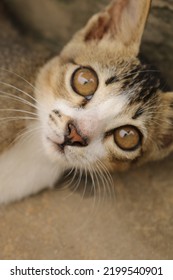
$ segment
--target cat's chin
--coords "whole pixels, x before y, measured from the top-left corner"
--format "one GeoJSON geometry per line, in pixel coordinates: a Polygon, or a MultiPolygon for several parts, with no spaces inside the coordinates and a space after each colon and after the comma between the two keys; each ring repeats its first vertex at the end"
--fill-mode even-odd
{"type": "Polygon", "coordinates": [[[80,148],[68,146],[63,146],[63,145],[53,141],[51,138],[47,137],[46,138],[44,142],[44,145],[46,153],[51,160],[51,161],[58,162],[58,163],[61,162],[67,166],[69,168],[74,167],[74,166],[79,168],[83,167],[81,165],[81,160],[82,156],[80,152],[80,149],[80,148]],[[77,153],[76,150],[77,149],[79,150],[77,153]]]}
{"type": "Polygon", "coordinates": [[[47,137],[43,140],[43,142],[44,148],[47,155],[51,161],[56,162],[63,161],[65,164],[66,160],[65,153],[64,149],[62,149],[61,145],[56,142],[54,142],[51,138],[47,137]]]}

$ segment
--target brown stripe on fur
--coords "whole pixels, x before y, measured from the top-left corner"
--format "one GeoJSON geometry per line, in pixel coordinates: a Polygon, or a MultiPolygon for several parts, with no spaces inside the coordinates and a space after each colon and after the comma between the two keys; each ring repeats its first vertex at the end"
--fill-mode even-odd
{"type": "Polygon", "coordinates": [[[124,76],[122,83],[122,88],[123,92],[127,92],[135,90],[134,91],[134,93],[130,95],[131,103],[143,101],[145,103],[150,99],[154,97],[158,90],[164,90],[162,80],[159,76],[159,71],[158,71],[151,66],[146,64],[139,63],[138,65],[137,65],[124,76]]]}

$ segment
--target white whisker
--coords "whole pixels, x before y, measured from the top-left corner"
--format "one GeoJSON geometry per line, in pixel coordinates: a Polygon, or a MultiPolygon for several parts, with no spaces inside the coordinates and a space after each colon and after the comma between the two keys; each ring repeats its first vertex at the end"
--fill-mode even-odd
{"type": "Polygon", "coordinates": [[[16,116],[18,117],[15,116],[13,117],[6,117],[0,118],[0,120],[3,120],[1,121],[6,120],[4,121],[9,120],[38,120],[38,118],[31,117],[25,116],[16,116]]]}
{"type": "Polygon", "coordinates": [[[39,115],[36,113],[34,113],[29,111],[16,109],[10,109],[12,108],[8,109],[10,108],[6,109],[0,109],[0,111],[14,112],[18,112],[25,113],[37,116],[39,115]]]}
{"type": "Polygon", "coordinates": [[[87,179],[88,181],[88,176],[87,172],[86,167],[84,169],[85,179],[83,192],[82,197],[84,199],[86,193],[87,187],[87,181],[88,183],[87,179]]]}
{"type": "Polygon", "coordinates": [[[93,169],[91,165],[91,164],[88,163],[88,167],[87,168],[89,172],[91,179],[92,183],[93,197],[93,209],[95,209],[96,203],[96,187],[94,178],[93,173],[93,169]]]}
{"type": "Polygon", "coordinates": [[[2,84],[14,89],[18,91],[19,92],[23,93],[24,95],[28,97],[32,100],[39,105],[41,105],[33,96],[22,90],[18,88],[13,85],[0,81],[0,84],[2,84]]]}
{"type": "Polygon", "coordinates": [[[74,169],[73,167],[71,171],[74,172],[73,175],[73,177],[69,180],[67,181],[65,186],[64,189],[65,189],[69,188],[72,184],[77,174],[77,169],[75,166],[74,169]]]}
{"type": "Polygon", "coordinates": [[[14,140],[12,144],[23,138],[27,135],[31,133],[32,132],[40,132],[42,129],[42,127],[40,126],[32,129],[27,130],[29,129],[26,130],[26,128],[22,130],[22,131],[14,140]]]}
{"type": "Polygon", "coordinates": [[[0,94],[0,98],[8,98],[15,101],[20,101],[22,103],[34,108],[34,109],[39,110],[41,109],[39,108],[32,103],[27,100],[23,99],[22,97],[16,96],[12,94],[8,93],[4,91],[1,91],[0,89],[0,93],[5,94],[3,95],[0,94]]]}
{"type": "Polygon", "coordinates": [[[1,70],[4,71],[5,71],[14,75],[22,80],[32,87],[34,89],[39,92],[40,92],[37,88],[23,77],[20,75],[10,70],[2,68],[0,68],[0,72],[1,70]]]}
{"type": "Polygon", "coordinates": [[[79,169],[79,176],[75,184],[74,183],[73,192],[74,194],[78,189],[79,186],[81,182],[83,172],[82,169],[79,169]]]}

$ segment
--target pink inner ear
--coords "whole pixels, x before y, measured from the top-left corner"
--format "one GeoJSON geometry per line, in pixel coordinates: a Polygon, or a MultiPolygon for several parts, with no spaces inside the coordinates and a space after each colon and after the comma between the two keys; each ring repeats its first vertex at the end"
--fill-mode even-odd
{"type": "Polygon", "coordinates": [[[108,11],[112,19],[113,24],[114,22],[114,26],[115,28],[120,24],[122,13],[123,15],[123,10],[129,5],[130,1],[128,0],[118,0],[113,4],[115,5],[110,6],[110,9],[109,7],[108,11]]]}
{"type": "Polygon", "coordinates": [[[85,37],[85,41],[96,40],[101,40],[106,32],[107,33],[108,29],[109,31],[111,20],[111,18],[108,19],[106,16],[102,15],[100,15],[97,20],[96,23],[95,21],[92,27],[86,35],[85,37]]]}
{"type": "Polygon", "coordinates": [[[93,22],[93,24],[88,32],[85,37],[85,41],[94,40],[100,40],[102,39],[104,35],[109,33],[112,37],[115,35],[117,26],[120,23],[122,14],[125,7],[129,4],[129,0],[118,0],[112,4],[107,10],[108,11],[101,13],[103,14],[98,15],[97,19],[93,22]]]}
{"type": "Polygon", "coordinates": [[[115,38],[120,41],[124,44],[127,45],[131,43],[136,44],[136,48],[139,48],[140,43],[143,31],[150,6],[151,0],[114,0],[110,6],[108,6],[106,10],[96,15],[89,23],[86,29],[86,33],[84,39],[85,41],[98,40],[98,41],[104,38],[105,35],[109,35],[109,38],[115,38]]]}

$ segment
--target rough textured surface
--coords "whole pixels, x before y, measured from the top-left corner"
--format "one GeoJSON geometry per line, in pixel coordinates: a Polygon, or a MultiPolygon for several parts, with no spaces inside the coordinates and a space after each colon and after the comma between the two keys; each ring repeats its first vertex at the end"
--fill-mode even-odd
{"type": "Polygon", "coordinates": [[[71,190],[58,189],[51,191],[45,191],[38,195],[10,205],[1,207],[0,210],[0,223],[1,227],[0,236],[0,258],[3,259],[173,259],[173,199],[172,176],[173,162],[171,157],[159,163],[153,163],[141,168],[124,173],[114,175],[115,189],[115,199],[107,197],[99,199],[98,195],[95,201],[93,196],[86,195],[83,199],[83,191],[82,187],[76,192],[72,194],[71,190]]]}
{"type": "MultiPolygon", "coordinates": [[[[83,190],[82,186],[72,194],[71,188],[64,190],[60,188],[52,191],[46,191],[17,203],[0,207],[0,259],[7,259],[173,259],[173,164],[172,155],[163,161],[146,165],[146,166],[120,174],[114,174],[115,198],[105,196],[93,198],[89,190],[83,198],[83,190]]],[[[73,6],[69,0],[66,4],[59,0],[59,9],[54,9],[57,1],[49,0],[50,6],[41,5],[42,9],[46,11],[46,21],[44,17],[44,12],[40,13],[41,19],[37,14],[40,9],[39,1],[24,1],[28,5],[34,3],[35,14],[31,11],[33,7],[17,8],[21,16],[27,19],[25,11],[29,12],[29,21],[31,14],[33,16],[29,27],[36,30],[41,37],[46,35],[50,42],[56,42],[56,38],[61,37],[62,43],[80,26],[84,16],[80,10],[87,11],[86,18],[106,0],[96,2],[95,7],[90,5],[95,1],[82,1],[86,4],[81,5],[81,1],[77,0],[73,1],[77,7],[73,6]],[[61,14],[63,19],[57,18],[57,25],[53,24],[53,29],[51,18],[55,20],[51,11],[61,14]],[[33,18],[37,20],[40,29],[34,27],[33,18]],[[71,21],[79,16],[76,24],[72,26],[71,21]],[[57,29],[58,21],[62,24],[57,29]],[[61,33],[65,37],[60,36],[59,29],[61,33]]],[[[173,5],[172,1],[164,0],[153,0],[152,14],[149,19],[149,23],[145,34],[143,48],[148,56],[162,69],[171,85],[172,81],[172,52],[173,48],[172,21],[173,5]]],[[[13,5],[21,5],[22,0],[13,0],[13,5]]]]}

